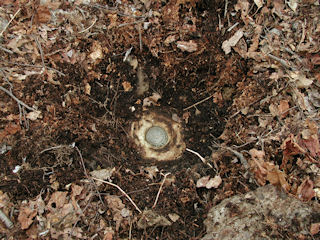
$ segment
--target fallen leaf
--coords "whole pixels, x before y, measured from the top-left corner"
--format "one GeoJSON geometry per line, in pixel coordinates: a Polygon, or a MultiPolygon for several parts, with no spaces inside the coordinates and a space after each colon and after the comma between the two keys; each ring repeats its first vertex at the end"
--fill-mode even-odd
{"type": "Polygon", "coordinates": [[[288,1],[287,2],[288,6],[292,9],[292,11],[296,12],[296,10],[298,6],[298,0],[290,0],[288,1]]]}
{"type": "Polygon", "coordinates": [[[191,53],[192,52],[198,51],[197,50],[197,43],[196,43],[192,40],[191,40],[187,42],[185,41],[177,41],[177,47],[183,51],[186,51],[191,53]]]}
{"type": "Polygon", "coordinates": [[[224,41],[222,45],[222,48],[225,53],[225,54],[229,54],[231,51],[231,47],[234,47],[243,36],[244,32],[243,34],[243,30],[242,28],[240,29],[229,39],[224,41]]]}
{"type": "Polygon", "coordinates": [[[64,192],[58,191],[53,193],[52,193],[51,197],[48,203],[47,202],[47,207],[50,212],[55,212],[63,207],[67,202],[67,196],[68,192],[64,192]]]}
{"type": "Polygon", "coordinates": [[[169,36],[165,39],[164,44],[167,46],[169,46],[170,43],[175,42],[178,38],[179,37],[175,35],[171,35],[169,36]]]}
{"type": "Polygon", "coordinates": [[[286,192],[289,192],[290,188],[290,185],[287,183],[286,178],[286,174],[278,169],[278,166],[274,166],[272,169],[268,170],[266,179],[273,185],[282,187],[286,192]]]}
{"type": "Polygon", "coordinates": [[[149,107],[153,105],[158,105],[157,103],[160,98],[161,100],[161,95],[155,92],[151,95],[153,96],[150,96],[144,99],[143,102],[143,107],[149,107]]]}
{"type": "Polygon", "coordinates": [[[40,6],[36,8],[36,10],[35,19],[37,23],[46,23],[50,22],[51,18],[51,14],[48,7],[44,5],[40,5],[40,6]]]}
{"type": "Polygon", "coordinates": [[[147,172],[147,177],[152,180],[155,178],[156,178],[157,174],[159,171],[157,167],[156,166],[153,166],[149,167],[144,167],[143,170],[147,172]]]}
{"type": "Polygon", "coordinates": [[[99,42],[98,41],[94,41],[92,47],[91,46],[91,51],[92,51],[89,56],[92,60],[102,59],[103,57],[103,53],[102,48],[99,42]]]}
{"type": "Polygon", "coordinates": [[[37,214],[37,210],[35,209],[33,209],[26,205],[22,205],[19,210],[19,213],[18,220],[21,225],[21,229],[28,229],[33,222],[34,221],[33,219],[37,214]]]}
{"type": "Polygon", "coordinates": [[[303,201],[309,201],[315,196],[315,192],[313,188],[314,185],[312,181],[308,178],[305,179],[298,188],[297,193],[298,198],[302,200],[303,201]]]}
{"type": "Polygon", "coordinates": [[[263,7],[264,3],[262,0],[254,0],[254,2],[258,8],[258,9],[262,7],[263,7]]]}
{"type": "Polygon", "coordinates": [[[197,181],[196,186],[197,188],[206,187],[208,189],[214,188],[218,188],[218,187],[222,182],[222,180],[220,176],[218,175],[213,178],[210,178],[210,176],[206,176],[201,178],[197,181]]]}
{"type": "Polygon", "coordinates": [[[178,214],[172,213],[174,214],[168,214],[168,216],[172,222],[176,222],[180,217],[178,214]]]}
{"type": "Polygon", "coordinates": [[[144,229],[148,227],[152,227],[156,226],[158,227],[163,226],[170,226],[172,223],[165,217],[159,214],[152,210],[144,210],[140,219],[138,220],[137,225],[138,229],[144,229]]]}
{"type": "Polygon", "coordinates": [[[306,75],[298,71],[291,71],[289,74],[290,78],[291,78],[296,82],[296,86],[299,88],[306,88],[310,86],[313,82],[313,80],[306,77],[306,75]]]}
{"type": "Polygon", "coordinates": [[[315,235],[319,233],[320,229],[320,222],[316,223],[311,224],[310,230],[310,234],[313,235],[315,235]]]}
{"type": "Polygon", "coordinates": [[[122,85],[123,87],[125,92],[128,92],[132,90],[133,88],[130,82],[126,81],[125,81],[121,83],[123,84],[122,85]]]}
{"type": "Polygon", "coordinates": [[[208,182],[210,178],[209,174],[208,176],[203,177],[198,180],[197,179],[196,187],[198,188],[205,187],[208,182]]]}
{"type": "Polygon", "coordinates": [[[285,118],[289,113],[289,104],[288,100],[280,100],[279,106],[278,107],[280,118],[285,118]]]}
{"type": "Polygon", "coordinates": [[[38,118],[42,118],[41,111],[32,111],[34,112],[29,112],[26,116],[26,118],[32,120],[30,121],[34,121],[38,119],[38,118]]]}
{"type": "Polygon", "coordinates": [[[116,231],[118,231],[120,227],[120,225],[125,215],[126,216],[130,216],[131,214],[131,212],[127,209],[126,209],[124,204],[123,204],[121,199],[117,196],[113,195],[106,195],[105,198],[108,204],[108,206],[111,210],[113,215],[113,219],[116,223],[116,231]]]}
{"type": "Polygon", "coordinates": [[[218,188],[219,186],[222,182],[222,180],[220,176],[219,175],[215,176],[216,177],[210,179],[206,185],[206,188],[209,189],[214,188],[218,188]]]}
{"type": "Polygon", "coordinates": [[[281,148],[283,151],[283,155],[281,167],[282,169],[285,168],[286,165],[291,156],[293,156],[299,154],[304,154],[306,151],[297,143],[295,137],[294,138],[293,134],[290,134],[288,138],[284,140],[281,146],[281,148]]]}
{"type": "MultiPolygon", "coordinates": [[[[108,168],[104,169],[96,170],[90,172],[90,175],[96,178],[103,180],[111,181],[111,177],[115,170],[115,168],[108,168]]],[[[99,183],[98,181],[97,185],[99,183]]]]}
{"type": "Polygon", "coordinates": [[[247,14],[249,14],[250,4],[247,0],[238,0],[237,4],[235,6],[235,10],[238,11],[240,10],[241,14],[241,18],[245,24],[246,25],[248,25],[251,20],[252,22],[252,18],[247,14]]]}
{"type": "Polygon", "coordinates": [[[91,91],[91,87],[89,83],[86,83],[85,86],[85,94],[90,95],[91,91]]]}

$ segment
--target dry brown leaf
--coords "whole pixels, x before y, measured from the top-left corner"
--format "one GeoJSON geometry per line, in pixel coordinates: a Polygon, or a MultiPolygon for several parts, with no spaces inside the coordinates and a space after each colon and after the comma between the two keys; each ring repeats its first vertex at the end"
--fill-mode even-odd
{"type": "Polygon", "coordinates": [[[312,235],[315,235],[319,233],[320,231],[320,222],[316,223],[311,224],[310,230],[310,234],[312,235]]]}
{"type": "Polygon", "coordinates": [[[238,0],[237,4],[235,6],[235,10],[238,11],[240,10],[241,12],[241,18],[245,24],[246,25],[248,25],[250,21],[251,22],[254,20],[247,14],[249,13],[250,5],[248,1],[246,0],[238,0]]]}
{"type": "Polygon", "coordinates": [[[252,43],[248,51],[250,53],[256,52],[258,50],[259,42],[260,37],[263,29],[263,27],[259,25],[255,25],[255,31],[254,35],[252,39],[252,43]]]}
{"type": "Polygon", "coordinates": [[[152,166],[148,167],[144,167],[143,170],[147,172],[147,177],[152,180],[155,179],[159,171],[157,167],[155,166],[152,166]]]}
{"type": "Polygon", "coordinates": [[[208,182],[210,178],[209,174],[208,176],[205,176],[197,180],[196,187],[198,188],[205,187],[208,182]]]}
{"type": "Polygon", "coordinates": [[[37,9],[36,7],[35,21],[38,23],[46,23],[50,22],[51,18],[51,14],[48,7],[44,5],[40,5],[37,9]]]}
{"type": "Polygon", "coordinates": [[[132,90],[133,88],[130,82],[126,81],[125,81],[121,83],[123,84],[122,85],[123,87],[125,92],[128,92],[132,90]]]}
{"type": "Polygon", "coordinates": [[[42,118],[41,111],[32,111],[34,112],[29,112],[26,116],[26,118],[32,120],[30,121],[34,121],[38,119],[38,118],[42,118]]]}
{"type": "Polygon", "coordinates": [[[222,48],[225,53],[225,54],[229,54],[231,51],[231,47],[234,47],[243,36],[244,33],[242,28],[238,30],[232,37],[227,40],[225,40],[222,44],[222,48]]]}
{"type": "Polygon", "coordinates": [[[183,51],[190,52],[190,53],[193,52],[197,51],[198,47],[197,48],[197,43],[192,40],[188,41],[189,42],[185,41],[177,41],[177,47],[183,51]]]}
{"type": "Polygon", "coordinates": [[[206,185],[206,188],[209,189],[214,188],[218,188],[222,182],[222,178],[219,175],[215,176],[216,177],[210,179],[206,185]]]}
{"type": "Polygon", "coordinates": [[[283,157],[281,167],[282,169],[285,168],[287,163],[291,156],[293,156],[299,154],[304,154],[306,151],[297,143],[295,138],[292,133],[286,140],[284,140],[281,146],[281,148],[283,151],[283,157]]]}
{"type": "Polygon", "coordinates": [[[257,181],[260,185],[265,185],[267,180],[272,184],[277,186],[281,186],[284,190],[288,192],[290,189],[290,187],[286,180],[286,174],[278,169],[278,167],[273,164],[274,163],[264,161],[265,153],[256,149],[251,149],[249,152],[253,160],[250,163],[253,168],[253,172],[255,173],[255,177],[257,181]]]}
{"type": "Polygon", "coordinates": [[[167,37],[164,42],[165,45],[168,46],[171,44],[169,43],[175,42],[178,38],[179,37],[175,35],[171,35],[167,37]]]}
{"type": "Polygon", "coordinates": [[[105,198],[108,204],[108,206],[111,210],[113,214],[113,220],[116,221],[116,231],[118,231],[121,223],[124,218],[131,215],[131,211],[130,211],[124,207],[126,206],[122,203],[122,201],[118,196],[112,195],[106,195],[105,198]],[[125,212],[125,216],[124,214],[125,212]]]}
{"type": "Polygon", "coordinates": [[[303,201],[309,201],[315,196],[315,192],[313,188],[314,185],[312,181],[308,178],[305,179],[298,188],[297,193],[298,198],[302,200],[303,201]]]}
{"type": "Polygon", "coordinates": [[[172,224],[168,219],[152,210],[144,210],[141,217],[138,221],[137,223],[138,229],[146,229],[147,227],[162,226],[169,226],[172,224]]]}
{"type": "Polygon", "coordinates": [[[296,86],[299,88],[306,88],[310,86],[313,83],[313,79],[311,79],[307,78],[305,74],[301,72],[297,71],[291,71],[289,74],[290,78],[294,80],[296,82],[296,86]]]}
{"type": "Polygon", "coordinates": [[[259,10],[262,6],[263,8],[264,2],[263,0],[262,0],[254,0],[254,2],[258,8],[259,10]]]}
{"type": "Polygon", "coordinates": [[[312,64],[316,65],[320,65],[320,54],[318,54],[313,56],[312,55],[311,60],[312,64]]]}
{"type": "Polygon", "coordinates": [[[161,95],[155,92],[151,95],[153,96],[146,97],[143,101],[143,107],[149,107],[153,105],[158,105],[157,103],[160,98],[161,100],[161,95]]]}
{"type": "Polygon", "coordinates": [[[268,171],[266,179],[273,185],[277,186],[281,186],[286,192],[289,192],[290,188],[290,185],[287,183],[286,178],[287,177],[285,173],[279,170],[277,166],[273,166],[272,170],[270,170],[268,171]]]}
{"type": "Polygon", "coordinates": [[[201,178],[197,181],[196,186],[197,188],[206,187],[208,189],[214,188],[218,188],[222,181],[221,177],[218,175],[213,178],[210,178],[210,176],[206,176],[201,178]]]}
{"type": "Polygon", "coordinates": [[[91,52],[89,56],[92,60],[102,59],[103,57],[103,51],[101,45],[98,41],[94,41],[92,46],[91,48],[91,52]]]}
{"type": "Polygon", "coordinates": [[[32,208],[29,207],[31,206],[22,205],[20,208],[19,213],[18,220],[21,225],[21,229],[28,229],[33,222],[34,221],[33,219],[37,214],[37,210],[32,208]]]}
{"type": "Polygon", "coordinates": [[[16,133],[21,130],[21,129],[20,125],[15,124],[11,123],[9,124],[1,131],[0,132],[0,142],[2,142],[4,138],[10,135],[14,135],[16,133]]]}
{"type": "Polygon", "coordinates": [[[58,208],[59,209],[62,208],[67,202],[67,196],[68,192],[64,192],[58,191],[52,194],[50,199],[47,205],[48,210],[52,212],[56,212],[58,208]]]}
{"type": "Polygon", "coordinates": [[[289,113],[289,104],[288,100],[280,100],[279,106],[278,107],[280,118],[285,118],[289,113]]]}
{"type": "Polygon", "coordinates": [[[298,140],[299,145],[303,147],[310,152],[311,157],[320,157],[320,144],[318,132],[319,127],[318,126],[316,122],[309,120],[307,120],[306,123],[306,128],[301,132],[301,136],[302,138],[298,140]]]}
{"type": "Polygon", "coordinates": [[[89,83],[86,83],[85,86],[85,94],[90,95],[91,93],[91,87],[89,83]]]}

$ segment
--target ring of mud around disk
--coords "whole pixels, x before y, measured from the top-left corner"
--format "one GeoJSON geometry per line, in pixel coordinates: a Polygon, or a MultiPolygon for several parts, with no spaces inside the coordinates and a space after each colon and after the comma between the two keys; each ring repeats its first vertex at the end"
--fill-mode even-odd
{"type": "Polygon", "coordinates": [[[182,128],[181,124],[178,122],[173,120],[170,115],[163,112],[153,110],[144,112],[139,116],[137,120],[131,123],[130,134],[129,134],[142,158],[149,160],[162,161],[169,161],[174,160],[180,157],[185,150],[186,146],[183,139],[182,128]]]}

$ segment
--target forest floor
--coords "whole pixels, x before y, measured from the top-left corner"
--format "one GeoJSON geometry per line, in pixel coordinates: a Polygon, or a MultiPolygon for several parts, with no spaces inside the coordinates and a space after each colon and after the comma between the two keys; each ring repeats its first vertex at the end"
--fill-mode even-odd
{"type": "MultiPolygon", "coordinates": [[[[119,0],[115,1],[95,0],[54,1],[2,0],[0,6],[0,238],[6,239],[200,239],[207,233],[203,222],[210,208],[230,197],[248,192],[270,183],[303,202],[320,204],[320,145],[319,140],[320,102],[320,8],[318,0],[285,1],[241,0],[236,1],[208,0],[119,0]],[[148,100],[158,109],[171,109],[183,125],[184,140],[187,147],[195,152],[186,151],[179,159],[168,162],[144,161],[128,136],[131,121],[148,106],[148,100]]],[[[315,239],[319,237],[320,220],[318,218],[301,239],[315,239]]],[[[278,238],[293,239],[295,233],[281,231],[278,238]]]]}

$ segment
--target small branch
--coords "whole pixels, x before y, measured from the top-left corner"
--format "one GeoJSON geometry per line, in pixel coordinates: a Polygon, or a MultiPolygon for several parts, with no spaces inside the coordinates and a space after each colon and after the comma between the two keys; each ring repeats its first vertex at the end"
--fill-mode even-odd
{"type": "Polygon", "coordinates": [[[10,24],[14,19],[16,16],[21,10],[20,7],[10,20],[1,32],[0,34],[0,38],[1,37],[10,24]]]}
{"type": "Polygon", "coordinates": [[[12,229],[13,227],[13,222],[8,218],[4,212],[0,209],[0,219],[5,225],[8,229],[12,229]]]}
{"type": "Polygon", "coordinates": [[[292,67],[284,60],[273,55],[268,53],[267,56],[283,65],[285,67],[289,69],[294,69],[294,67],[292,67]]]}
{"type": "Polygon", "coordinates": [[[129,200],[139,213],[143,213],[142,212],[130,197],[128,194],[126,194],[124,190],[123,190],[117,185],[110,182],[106,181],[96,178],[92,177],[92,179],[105,183],[116,188],[129,200]]]}
{"type": "Polygon", "coordinates": [[[202,103],[208,100],[214,96],[212,95],[208,97],[190,106],[183,109],[183,111],[185,111],[202,103]]]}
{"type": "Polygon", "coordinates": [[[4,91],[6,93],[15,100],[18,104],[23,106],[29,110],[31,111],[35,111],[37,110],[33,108],[28,106],[28,105],[23,102],[16,97],[9,91],[1,86],[0,85],[0,90],[4,91]]]}
{"type": "Polygon", "coordinates": [[[40,43],[38,40],[39,39],[35,36],[33,36],[33,37],[40,52],[41,59],[43,68],[47,67],[45,66],[44,57],[43,51],[40,43]]]}
{"type": "Polygon", "coordinates": [[[224,18],[226,18],[227,14],[228,6],[228,0],[225,0],[224,14],[224,18]]]}
{"type": "Polygon", "coordinates": [[[92,24],[87,28],[79,32],[79,33],[83,33],[87,31],[92,28],[97,21],[97,18],[95,18],[92,24]]]}
{"type": "Polygon", "coordinates": [[[102,205],[105,206],[105,205],[102,199],[100,192],[98,190],[97,186],[94,181],[92,181],[92,179],[88,176],[84,162],[81,152],[77,146],[76,147],[74,142],[73,144],[69,146],[72,147],[73,147],[78,153],[80,157],[81,163],[84,173],[87,178],[87,179],[91,180],[94,186],[97,193],[100,201],[101,201],[102,205]]]}
{"type": "Polygon", "coordinates": [[[42,150],[40,153],[41,154],[45,152],[49,151],[63,147],[63,145],[60,145],[52,147],[42,150]]]}
{"type": "Polygon", "coordinates": [[[7,49],[0,45],[0,49],[10,54],[14,54],[13,53],[11,50],[7,49]]]}
{"type": "Polygon", "coordinates": [[[138,28],[139,38],[139,42],[140,52],[142,52],[142,35],[141,24],[138,24],[138,28]]]}
{"type": "Polygon", "coordinates": [[[161,191],[165,182],[167,176],[171,174],[172,173],[166,173],[165,175],[164,173],[164,178],[161,184],[159,189],[154,203],[152,207],[153,208],[155,208],[157,204],[161,191]]]}
{"type": "Polygon", "coordinates": [[[194,154],[199,157],[202,162],[207,165],[211,168],[213,168],[213,166],[209,163],[207,162],[205,158],[200,155],[199,153],[192,150],[188,148],[186,148],[186,151],[188,151],[194,154]]]}

